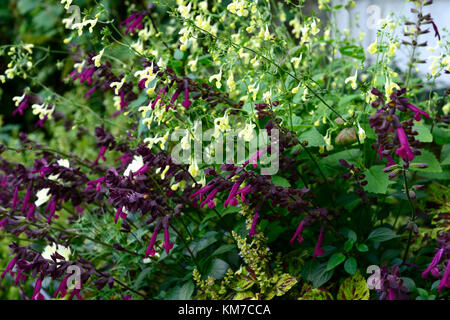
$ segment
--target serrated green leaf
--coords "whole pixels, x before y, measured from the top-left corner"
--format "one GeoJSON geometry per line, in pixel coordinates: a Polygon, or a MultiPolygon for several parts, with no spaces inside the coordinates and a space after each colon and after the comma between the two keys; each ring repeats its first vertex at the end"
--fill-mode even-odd
{"type": "Polygon", "coordinates": [[[323,136],[319,133],[315,127],[313,127],[299,136],[300,141],[308,141],[308,146],[314,147],[323,146],[325,145],[325,141],[323,136]]]}
{"type": "Polygon", "coordinates": [[[442,172],[442,169],[437,159],[433,153],[427,150],[425,150],[421,149],[422,154],[414,158],[413,163],[426,163],[428,164],[428,168],[422,169],[414,168],[413,164],[410,167],[411,170],[417,170],[423,172],[442,172]]]}
{"type": "Polygon", "coordinates": [[[418,141],[423,142],[431,142],[433,141],[433,137],[431,133],[429,128],[422,123],[415,123],[413,127],[413,130],[416,130],[418,133],[419,134],[415,137],[418,141]]]}
{"type": "Polygon", "coordinates": [[[376,165],[371,167],[363,173],[366,175],[365,180],[369,183],[363,188],[368,192],[381,194],[385,194],[390,183],[388,176],[389,175],[382,171],[386,167],[382,165],[376,165]]]}

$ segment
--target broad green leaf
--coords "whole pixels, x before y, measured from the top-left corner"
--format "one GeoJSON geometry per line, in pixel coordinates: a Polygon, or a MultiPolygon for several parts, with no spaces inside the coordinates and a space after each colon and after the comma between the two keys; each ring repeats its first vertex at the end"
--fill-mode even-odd
{"type": "Polygon", "coordinates": [[[347,259],[344,265],[344,268],[346,272],[352,275],[353,275],[356,273],[357,269],[357,262],[355,258],[353,257],[349,257],[351,258],[347,259]]]}
{"type": "Polygon", "coordinates": [[[431,142],[433,141],[433,137],[428,127],[426,126],[422,123],[415,123],[413,127],[413,130],[416,130],[418,133],[419,134],[415,137],[418,141],[423,142],[431,142]]]}
{"type": "Polygon", "coordinates": [[[344,254],[340,253],[336,253],[332,255],[328,261],[326,270],[329,271],[335,268],[340,264],[345,261],[346,257],[344,254]]]}
{"type": "Polygon", "coordinates": [[[297,283],[297,279],[289,274],[282,274],[278,279],[275,285],[275,292],[277,296],[281,296],[285,294],[288,291],[297,283]]]}
{"type": "Polygon", "coordinates": [[[219,279],[223,278],[227,271],[229,267],[228,263],[221,259],[216,258],[210,263],[207,274],[209,276],[219,279]]]}
{"type": "Polygon", "coordinates": [[[250,300],[254,298],[255,296],[255,294],[254,293],[250,291],[245,291],[247,292],[240,292],[236,294],[233,298],[233,300],[250,300]]]}
{"type": "Polygon", "coordinates": [[[364,62],[365,58],[364,50],[362,47],[354,45],[347,45],[339,48],[340,53],[343,55],[355,58],[364,62]]]}
{"type": "Polygon", "coordinates": [[[334,272],[334,269],[330,270],[327,270],[327,263],[323,263],[319,265],[312,271],[311,277],[313,288],[317,288],[323,285],[330,280],[334,272]]]}
{"type": "Polygon", "coordinates": [[[383,227],[381,227],[374,230],[369,234],[368,239],[376,242],[382,242],[390,240],[394,238],[398,237],[391,229],[383,227]]]}
{"type": "Polygon", "coordinates": [[[441,165],[450,165],[450,144],[447,144],[443,146],[441,153],[441,165]]]}
{"type": "Polygon", "coordinates": [[[272,179],[272,183],[276,186],[281,186],[287,188],[291,187],[289,181],[282,177],[278,176],[273,176],[272,179]]]}
{"type": "Polygon", "coordinates": [[[356,149],[352,149],[346,150],[332,154],[331,154],[324,158],[319,161],[322,164],[333,166],[341,166],[339,163],[339,159],[344,159],[351,163],[355,160],[361,156],[361,151],[362,150],[354,148],[356,149]]]}
{"type": "Polygon", "coordinates": [[[359,252],[367,252],[369,250],[367,245],[365,244],[357,244],[356,247],[359,252]]]}
{"type": "Polygon", "coordinates": [[[365,180],[369,183],[363,188],[368,192],[381,194],[385,194],[390,183],[388,176],[389,175],[382,171],[386,167],[382,165],[375,165],[366,170],[364,173],[366,176],[365,180]]]}
{"type": "Polygon", "coordinates": [[[354,240],[350,239],[348,239],[344,244],[344,250],[345,252],[349,252],[352,248],[354,243],[354,240]]]}
{"type": "Polygon", "coordinates": [[[427,150],[421,150],[422,154],[414,158],[413,163],[427,163],[429,168],[421,169],[414,168],[414,166],[410,166],[411,171],[412,170],[416,170],[426,172],[442,172],[442,169],[438,161],[433,153],[427,150]]]}
{"type": "Polygon", "coordinates": [[[361,275],[359,271],[357,271],[354,276],[347,278],[341,285],[338,292],[337,296],[337,300],[369,300],[370,295],[369,290],[366,279],[361,275]]]}
{"type": "Polygon", "coordinates": [[[299,138],[301,142],[306,141],[308,141],[308,146],[314,147],[323,146],[325,145],[325,141],[323,136],[319,133],[315,127],[313,127],[299,136],[299,138]]]}

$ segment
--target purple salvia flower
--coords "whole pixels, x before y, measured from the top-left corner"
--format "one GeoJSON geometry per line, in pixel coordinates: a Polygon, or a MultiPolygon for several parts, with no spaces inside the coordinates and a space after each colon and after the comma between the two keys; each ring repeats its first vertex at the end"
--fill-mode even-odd
{"type": "Polygon", "coordinates": [[[158,225],[155,229],[153,233],[148,246],[145,253],[145,257],[146,259],[149,255],[154,256],[156,253],[154,246],[155,245],[157,236],[160,229],[160,225],[158,225]]]}
{"type": "Polygon", "coordinates": [[[321,247],[324,235],[325,228],[323,225],[320,230],[320,232],[316,246],[314,250],[313,256],[314,260],[317,256],[322,256],[324,253],[324,249],[322,248],[321,247]]]}
{"type": "Polygon", "coordinates": [[[302,236],[301,235],[305,227],[305,220],[303,219],[299,224],[296,230],[296,231],[293,236],[290,240],[290,241],[291,246],[296,238],[299,243],[300,243],[304,240],[302,236]]]}
{"type": "Polygon", "coordinates": [[[192,102],[189,99],[189,94],[188,81],[186,80],[184,80],[184,100],[181,105],[187,109],[191,106],[192,102]]]}
{"type": "Polygon", "coordinates": [[[98,163],[101,158],[103,161],[106,161],[106,159],[104,155],[105,155],[107,148],[106,146],[101,146],[99,152],[99,153],[95,161],[94,162],[95,164],[99,164],[98,163]]]}
{"type": "Polygon", "coordinates": [[[414,118],[416,121],[420,121],[421,120],[421,116],[423,115],[428,118],[430,118],[428,113],[427,113],[423,111],[419,108],[411,104],[407,104],[406,106],[415,113],[414,118]]]}
{"type": "Polygon", "coordinates": [[[14,210],[18,202],[18,186],[16,186],[14,192],[12,200],[12,203],[11,208],[14,210]]]}
{"type": "Polygon", "coordinates": [[[232,187],[228,196],[224,204],[225,209],[228,205],[229,204],[231,204],[231,201],[236,198],[234,198],[236,194],[241,183],[239,180],[239,182],[235,182],[232,187]]]}
{"type": "Polygon", "coordinates": [[[434,274],[436,273],[434,269],[436,269],[436,266],[439,262],[441,258],[444,251],[444,248],[440,248],[442,249],[438,250],[427,269],[422,273],[422,278],[427,278],[427,276],[430,271],[434,274]]]}
{"type": "Polygon", "coordinates": [[[11,272],[15,265],[18,259],[17,257],[14,257],[8,264],[6,268],[2,274],[0,276],[1,280],[2,279],[5,277],[6,273],[11,272]]]}
{"type": "Polygon", "coordinates": [[[123,209],[119,207],[116,212],[116,213],[115,217],[114,222],[117,223],[119,217],[123,218],[121,219],[125,219],[127,218],[127,214],[122,210],[123,209]]]}
{"type": "Polygon", "coordinates": [[[61,298],[65,297],[67,294],[67,283],[69,276],[65,276],[67,277],[64,277],[54,294],[54,298],[56,298],[59,292],[60,294],[61,292],[61,298]]]}
{"type": "Polygon", "coordinates": [[[254,216],[253,219],[251,227],[249,231],[249,237],[251,238],[253,236],[257,234],[256,227],[257,222],[259,217],[259,211],[256,211],[254,216]]]}
{"type": "Polygon", "coordinates": [[[255,170],[257,167],[257,160],[259,160],[260,156],[267,151],[267,148],[264,148],[260,150],[251,157],[250,158],[250,159],[245,162],[244,161],[243,167],[247,166],[250,163],[252,163],[255,170]]]}
{"type": "Polygon", "coordinates": [[[414,158],[414,154],[413,154],[409,144],[407,136],[403,128],[404,127],[401,127],[397,128],[397,133],[399,141],[400,141],[401,147],[399,148],[395,151],[396,155],[400,156],[403,160],[408,161],[412,161],[414,158]]]}
{"type": "Polygon", "coordinates": [[[215,204],[213,200],[216,195],[218,191],[218,189],[216,188],[212,190],[206,198],[201,204],[200,207],[202,207],[206,204],[208,203],[208,206],[210,209],[214,208],[215,204]],[[214,205],[212,204],[210,204],[210,202],[214,203],[214,205]],[[211,207],[212,205],[212,208],[211,207]]]}
{"type": "Polygon", "coordinates": [[[449,288],[450,288],[450,260],[447,261],[447,266],[444,274],[439,284],[438,288],[438,292],[441,292],[444,287],[449,288]]]}
{"type": "Polygon", "coordinates": [[[44,300],[44,297],[40,292],[42,285],[42,277],[39,277],[37,281],[36,282],[34,290],[32,297],[32,300],[44,300]]]}
{"type": "Polygon", "coordinates": [[[165,226],[164,227],[164,240],[163,247],[164,247],[167,254],[169,254],[169,251],[173,248],[174,244],[170,242],[169,235],[168,225],[167,225],[165,226]]]}

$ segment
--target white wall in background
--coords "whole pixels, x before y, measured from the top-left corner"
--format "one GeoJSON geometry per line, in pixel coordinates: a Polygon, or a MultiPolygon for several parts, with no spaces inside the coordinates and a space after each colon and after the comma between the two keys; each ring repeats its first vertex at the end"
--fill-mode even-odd
{"type": "MultiPolygon", "coordinates": [[[[345,10],[340,10],[337,17],[339,30],[350,29],[351,24],[354,24],[351,33],[353,37],[358,38],[360,30],[366,33],[366,37],[363,44],[365,49],[375,40],[377,29],[373,27],[373,18],[376,14],[375,11],[379,10],[381,19],[388,17],[391,12],[394,12],[396,16],[405,16],[411,21],[415,21],[414,16],[410,11],[414,4],[406,0],[355,0],[356,6],[351,10],[350,14],[345,10]],[[356,13],[359,13],[359,21],[360,28],[355,27],[356,22],[355,17],[356,13]]],[[[424,13],[430,13],[442,36],[444,33],[444,28],[450,31],[450,0],[434,0],[433,5],[424,7],[424,13]]],[[[394,61],[401,70],[407,70],[410,53],[410,47],[406,46],[401,46],[401,50],[397,51],[396,58],[394,61]]],[[[419,64],[420,74],[425,75],[429,70],[431,63],[427,58],[432,55],[438,55],[442,52],[437,51],[431,54],[426,48],[419,48],[421,59],[427,59],[427,64],[419,64]]],[[[438,40],[434,35],[433,27],[429,24],[430,33],[420,36],[420,42],[428,41],[428,47],[435,46],[438,40]]],[[[443,74],[438,85],[442,87],[450,85],[450,75],[443,74]]],[[[398,39],[407,39],[403,34],[403,26],[397,29],[398,34],[402,35],[398,39]]],[[[334,5],[345,2],[342,0],[335,0],[334,5]]]]}

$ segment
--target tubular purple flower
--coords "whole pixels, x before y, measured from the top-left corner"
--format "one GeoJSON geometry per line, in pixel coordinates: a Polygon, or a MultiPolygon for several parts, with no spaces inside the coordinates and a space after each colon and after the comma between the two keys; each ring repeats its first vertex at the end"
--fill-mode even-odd
{"type": "Polygon", "coordinates": [[[97,179],[89,181],[86,183],[87,187],[85,190],[86,191],[90,190],[90,189],[94,188],[94,184],[95,186],[96,191],[101,191],[101,183],[102,185],[105,181],[106,177],[101,177],[97,179]]]}
{"type": "Polygon", "coordinates": [[[25,213],[25,211],[28,206],[29,200],[31,196],[31,183],[30,185],[27,189],[24,199],[23,204],[21,211],[23,213],[25,213]]]}
{"type": "Polygon", "coordinates": [[[447,266],[444,274],[439,284],[438,288],[438,292],[441,292],[444,287],[449,288],[450,288],[450,258],[447,262],[447,266]]]}
{"type": "Polygon", "coordinates": [[[290,243],[292,246],[294,241],[296,238],[299,243],[300,243],[304,240],[302,236],[301,235],[305,227],[305,220],[303,219],[299,224],[293,236],[290,240],[290,243]]]}
{"type": "Polygon", "coordinates": [[[12,200],[12,203],[11,208],[14,210],[18,202],[18,186],[16,186],[14,192],[12,200]]]}
{"type": "Polygon", "coordinates": [[[188,83],[186,79],[184,82],[184,100],[181,105],[187,109],[191,106],[192,102],[189,99],[189,92],[188,83]]]}
{"type": "Polygon", "coordinates": [[[169,226],[167,225],[168,226],[164,226],[164,240],[163,247],[164,247],[167,254],[169,254],[169,251],[173,248],[174,244],[170,242],[169,235],[169,229],[168,231],[169,226]]]}
{"type": "Polygon", "coordinates": [[[29,220],[33,221],[36,220],[34,216],[35,208],[36,208],[34,203],[28,205],[28,209],[26,218],[29,220]]]}
{"type": "Polygon", "coordinates": [[[106,146],[101,146],[99,152],[99,153],[95,161],[94,160],[94,164],[98,164],[99,160],[102,159],[104,161],[106,161],[106,159],[104,155],[105,155],[107,148],[106,146]]]}
{"type": "Polygon", "coordinates": [[[440,248],[442,249],[438,250],[427,269],[422,273],[422,278],[427,278],[428,273],[434,269],[439,262],[441,258],[444,251],[444,248],[440,248]]]}
{"type": "Polygon", "coordinates": [[[65,276],[67,277],[64,277],[54,294],[54,298],[56,298],[59,292],[61,294],[61,298],[65,297],[67,294],[67,283],[69,276],[65,276]]]}
{"type": "Polygon", "coordinates": [[[28,106],[29,95],[25,95],[24,99],[23,99],[19,105],[12,113],[14,115],[16,115],[18,113],[21,115],[23,115],[24,111],[28,108],[29,104],[28,106]]]}
{"type": "Polygon", "coordinates": [[[224,207],[227,208],[228,204],[231,204],[232,198],[233,200],[235,196],[241,183],[240,180],[239,182],[235,182],[232,187],[228,196],[224,204],[224,207]]]}
{"type": "Polygon", "coordinates": [[[257,222],[259,217],[259,211],[256,211],[254,216],[253,219],[251,227],[249,231],[249,237],[251,238],[253,236],[257,234],[256,227],[257,222]]]}
{"type": "Polygon", "coordinates": [[[6,274],[6,273],[11,272],[15,265],[18,259],[16,258],[18,257],[14,257],[8,264],[6,268],[2,274],[0,276],[1,279],[5,279],[4,278],[6,274]]]}
{"type": "Polygon", "coordinates": [[[201,204],[200,206],[201,208],[207,203],[208,203],[208,207],[210,206],[209,203],[209,202],[213,200],[216,195],[218,191],[218,189],[216,188],[212,190],[206,198],[201,204]]]}
{"type": "Polygon", "coordinates": [[[213,188],[213,185],[208,185],[204,187],[203,187],[197,191],[195,193],[191,194],[189,198],[191,199],[198,195],[200,196],[200,201],[202,201],[202,196],[207,193],[207,192],[213,188]]]}
{"type": "Polygon", "coordinates": [[[160,228],[159,224],[155,229],[153,233],[148,246],[145,253],[145,257],[146,259],[149,255],[153,256],[156,254],[156,250],[155,252],[154,247],[158,233],[160,229],[160,228]]]}
{"type": "Polygon", "coordinates": [[[242,202],[243,200],[244,202],[246,198],[245,198],[248,193],[250,193],[251,189],[251,187],[250,186],[246,186],[244,187],[240,190],[236,192],[236,194],[240,194],[242,202]]]}
{"type": "Polygon", "coordinates": [[[127,214],[123,211],[121,207],[119,207],[116,211],[115,220],[114,218],[115,225],[117,222],[119,217],[123,218],[121,219],[125,219],[127,218],[127,214]]]}
{"type": "Polygon", "coordinates": [[[320,232],[316,246],[314,250],[313,256],[314,260],[317,256],[322,256],[324,253],[324,249],[322,248],[321,247],[324,235],[325,228],[323,225],[320,230],[320,232]]]}
{"type": "Polygon", "coordinates": [[[408,161],[412,161],[414,158],[414,154],[413,154],[409,144],[408,139],[404,130],[403,127],[399,127],[398,129],[397,127],[397,133],[399,141],[400,141],[401,147],[399,148],[395,151],[396,155],[400,156],[403,160],[408,161]]]}
{"type": "Polygon", "coordinates": [[[421,120],[421,116],[423,115],[428,118],[430,118],[428,113],[427,113],[423,111],[417,107],[411,104],[407,104],[407,107],[415,113],[414,118],[416,121],[420,121],[421,120]]]}
{"type": "Polygon", "coordinates": [[[257,167],[257,160],[259,160],[260,156],[267,151],[267,148],[263,148],[255,153],[250,159],[245,162],[244,161],[243,167],[244,167],[250,163],[252,163],[255,170],[257,167]]]}
{"type": "Polygon", "coordinates": [[[40,276],[36,282],[33,294],[32,296],[32,300],[44,300],[44,297],[40,292],[42,285],[42,277],[40,276]]]}

